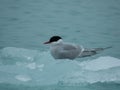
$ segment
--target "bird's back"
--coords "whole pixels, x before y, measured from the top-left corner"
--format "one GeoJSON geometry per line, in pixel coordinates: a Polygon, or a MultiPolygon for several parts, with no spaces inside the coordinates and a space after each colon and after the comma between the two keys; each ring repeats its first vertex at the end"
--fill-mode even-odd
{"type": "Polygon", "coordinates": [[[51,52],[52,56],[56,59],[73,59],[77,57],[77,55],[78,57],[81,51],[81,47],[77,45],[70,44],[66,43],[61,43],[63,44],[57,44],[51,47],[51,52]]]}

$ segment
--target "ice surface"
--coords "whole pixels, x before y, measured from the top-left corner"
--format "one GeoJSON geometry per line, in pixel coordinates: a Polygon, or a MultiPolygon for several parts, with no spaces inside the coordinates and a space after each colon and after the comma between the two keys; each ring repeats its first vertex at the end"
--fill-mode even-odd
{"type": "Polygon", "coordinates": [[[27,75],[17,75],[14,77],[18,80],[25,82],[30,81],[32,79],[27,75]]]}
{"type": "Polygon", "coordinates": [[[102,56],[98,58],[93,60],[85,61],[81,62],[83,63],[78,64],[84,69],[96,71],[100,70],[107,69],[115,67],[120,66],[120,59],[115,58],[113,57],[107,56],[103,56],[102,58],[102,56]]]}
{"type": "Polygon", "coordinates": [[[41,85],[58,84],[63,83],[67,84],[86,83],[108,82],[120,82],[120,59],[114,57],[108,56],[102,56],[95,59],[90,59],[80,62],[77,60],[69,60],[65,59],[61,60],[55,60],[50,54],[50,52],[46,51],[42,52],[40,51],[27,49],[10,47],[6,47],[1,50],[1,55],[0,53],[1,59],[0,57],[1,67],[0,65],[1,79],[0,77],[1,82],[17,83],[35,85],[41,85]],[[7,80],[2,73],[7,74],[5,75],[10,74],[10,76],[7,76],[7,80]],[[7,63],[8,61],[9,63],[11,61],[15,63],[11,64],[7,63]],[[3,63],[6,62],[6,65],[3,63]],[[11,81],[11,82],[9,81],[10,79],[11,81]]]}

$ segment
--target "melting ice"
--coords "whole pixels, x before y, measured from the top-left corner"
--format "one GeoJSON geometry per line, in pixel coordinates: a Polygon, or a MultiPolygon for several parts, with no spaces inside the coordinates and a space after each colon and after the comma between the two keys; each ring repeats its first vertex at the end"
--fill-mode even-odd
{"type": "Polygon", "coordinates": [[[0,58],[0,82],[2,82],[20,84],[37,85],[44,85],[57,84],[61,82],[65,84],[88,83],[107,82],[115,82],[119,83],[120,81],[120,59],[109,56],[102,56],[95,59],[90,59],[83,61],[80,62],[80,58],[79,60],[56,60],[52,57],[48,51],[41,52],[41,51],[27,49],[21,48],[10,47],[6,47],[6,48],[1,49],[0,58]]]}

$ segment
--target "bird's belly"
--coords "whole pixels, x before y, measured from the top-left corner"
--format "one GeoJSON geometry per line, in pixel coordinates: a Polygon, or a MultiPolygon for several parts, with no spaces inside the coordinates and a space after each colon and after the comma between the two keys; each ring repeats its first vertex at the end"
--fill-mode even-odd
{"type": "Polygon", "coordinates": [[[51,55],[56,59],[60,59],[60,55],[57,53],[59,52],[51,51],[51,55]]]}

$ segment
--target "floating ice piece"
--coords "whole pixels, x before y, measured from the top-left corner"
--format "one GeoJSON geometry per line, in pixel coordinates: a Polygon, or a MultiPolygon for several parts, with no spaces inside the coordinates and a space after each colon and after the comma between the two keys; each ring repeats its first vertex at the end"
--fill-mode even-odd
{"type": "Polygon", "coordinates": [[[37,65],[34,61],[33,63],[30,63],[26,65],[27,68],[32,69],[40,69],[38,70],[43,71],[44,65],[44,64],[37,65]]]}
{"type": "Polygon", "coordinates": [[[25,66],[28,67],[30,69],[36,69],[36,63],[34,62],[35,63],[31,63],[25,66]]]}
{"type": "Polygon", "coordinates": [[[115,67],[120,66],[120,59],[114,58],[115,57],[106,56],[104,57],[100,57],[91,61],[92,60],[88,61],[85,61],[79,64],[83,69],[95,71],[100,70],[107,69],[115,67]]]}
{"type": "Polygon", "coordinates": [[[33,61],[35,56],[37,56],[38,52],[37,50],[30,50],[22,48],[8,47],[4,48],[3,48],[1,52],[1,56],[4,58],[13,58],[11,59],[15,58],[24,59],[24,60],[33,61]]]}
{"type": "Polygon", "coordinates": [[[20,81],[26,82],[32,80],[28,75],[16,75],[15,78],[20,81]]]}

